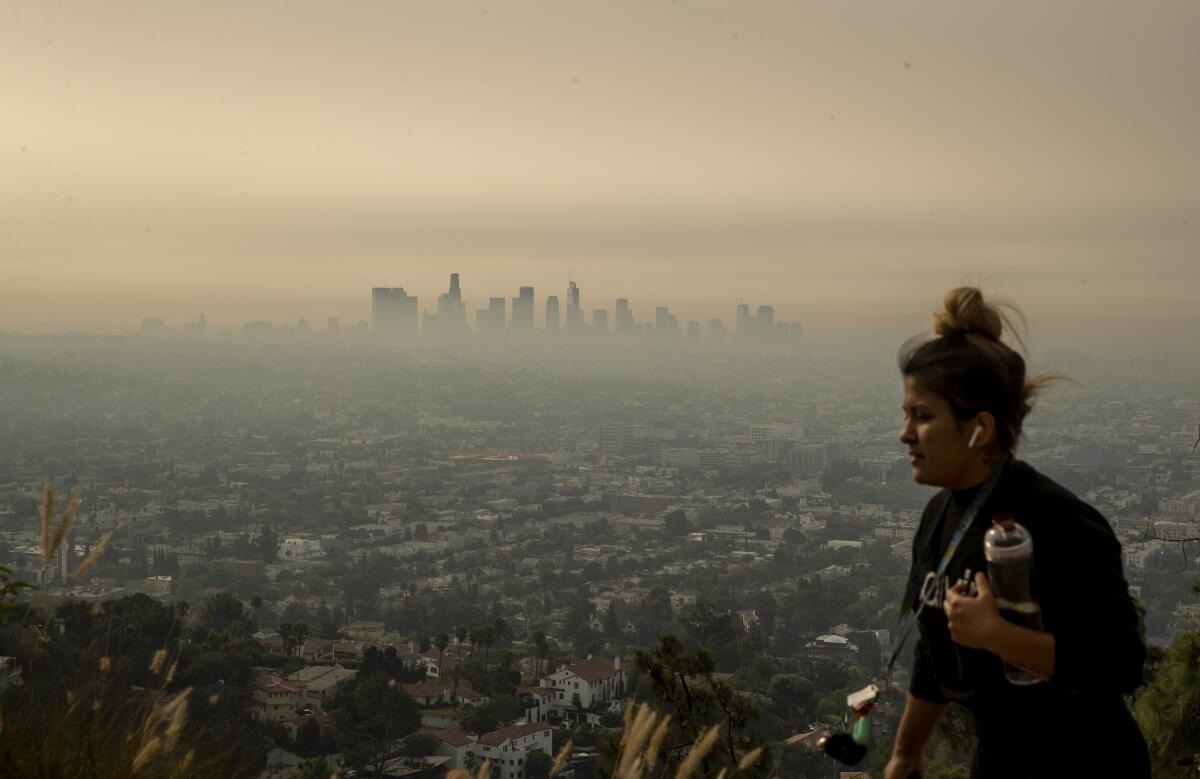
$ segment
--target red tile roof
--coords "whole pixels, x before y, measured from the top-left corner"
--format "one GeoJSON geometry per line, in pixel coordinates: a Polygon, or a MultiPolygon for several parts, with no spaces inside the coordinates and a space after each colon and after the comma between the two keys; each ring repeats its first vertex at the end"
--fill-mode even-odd
{"type": "Polygon", "coordinates": [[[479,743],[494,747],[499,746],[509,740],[522,737],[539,731],[551,729],[551,725],[545,722],[535,722],[522,725],[515,725],[504,728],[482,735],[479,739],[479,743]]]}
{"type": "Polygon", "coordinates": [[[435,732],[433,735],[442,741],[454,747],[460,747],[471,743],[475,740],[469,734],[456,727],[451,727],[435,732]]]}
{"type": "Polygon", "coordinates": [[[596,656],[588,660],[578,662],[567,666],[564,670],[569,671],[585,681],[594,682],[610,678],[616,675],[615,663],[613,659],[602,656],[596,656]]]}

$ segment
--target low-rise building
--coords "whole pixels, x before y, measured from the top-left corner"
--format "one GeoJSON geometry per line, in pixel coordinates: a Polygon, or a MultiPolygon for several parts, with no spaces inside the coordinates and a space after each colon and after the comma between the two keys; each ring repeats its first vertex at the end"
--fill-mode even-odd
{"type": "Polygon", "coordinates": [[[492,779],[524,779],[526,758],[534,751],[542,751],[553,757],[552,729],[547,722],[535,722],[506,727],[483,735],[471,747],[471,751],[481,759],[490,761],[492,768],[492,779]]]}

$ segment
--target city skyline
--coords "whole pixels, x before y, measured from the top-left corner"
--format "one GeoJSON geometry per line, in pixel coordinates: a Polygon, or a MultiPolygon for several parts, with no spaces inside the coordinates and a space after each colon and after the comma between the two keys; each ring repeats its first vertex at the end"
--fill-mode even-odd
{"type": "Polygon", "coordinates": [[[682,321],[727,317],[731,299],[771,300],[783,319],[801,311],[814,336],[849,339],[919,330],[945,290],[968,279],[1014,299],[1029,316],[1035,337],[1063,347],[1130,350],[1191,348],[1175,335],[1200,325],[1200,146],[1200,108],[1190,78],[1200,67],[1196,4],[1170,1],[1130,13],[1116,1],[968,9],[948,1],[910,8],[832,6],[608,3],[575,7],[518,0],[501,8],[364,3],[332,25],[326,7],[264,4],[232,14],[217,5],[161,9],[130,2],[109,18],[81,5],[15,7],[0,30],[0,47],[17,63],[5,82],[17,110],[0,132],[0,329],[121,331],[134,313],[179,321],[204,309],[216,328],[251,319],[368,319],[370,286],[398,283],[427,300],[450,269],[472,278],[474,288],[511,296],[510,275],[561,295],[567,275],[587,280],[587,300],[627,297],[639,312],[667,302],[682,321]]]}

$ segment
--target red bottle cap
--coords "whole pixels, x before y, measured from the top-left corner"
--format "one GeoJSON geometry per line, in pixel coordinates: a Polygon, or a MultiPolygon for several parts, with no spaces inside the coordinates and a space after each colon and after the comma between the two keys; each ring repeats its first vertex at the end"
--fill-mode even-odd
{"type": "Polygon", "coordinates": [[[993,515],[992,522],[1002,527],[1007,532],[1011,532],[1014,528],[1015,520],[1012,514],[1008,512],[1000,512],[993,515]]]}

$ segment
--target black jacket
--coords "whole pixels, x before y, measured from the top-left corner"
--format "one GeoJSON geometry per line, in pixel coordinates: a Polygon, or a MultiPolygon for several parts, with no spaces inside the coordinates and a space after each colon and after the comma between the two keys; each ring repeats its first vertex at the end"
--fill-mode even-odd
{"type": "MultiPolygon", "coordinates": [[[[1034,588],[1042,608],[1044,629],[1055,636],[1055,670],[1051,681],[1028,687],[1016,687],[1005,680],[1001,658],[989,652],[965,648],[952,642],[940,601],[927,604],[921,614],[910,688],[912,696],[937,703],[960,702],[974,714],[979,741],[972,777],[1059,775],[1149,776],[1145,745],[1121,696],[1140,686],[1146,651],[1138,615],[1123,575],[1120,546],[1106,520],[1097,511],[1025,463],[1013,459],[979,512],[945,573],[950,584],[966,572],[986,571],[982,540],[994,514],[1008,512],[1031,532],[1034,552],[1034,588]]],[[[976,491],[957,493],[942,489],[927,505],[914,541],[909,588],[919,590],[929,572],[936,570],[949,539],[976,491]]]]}

